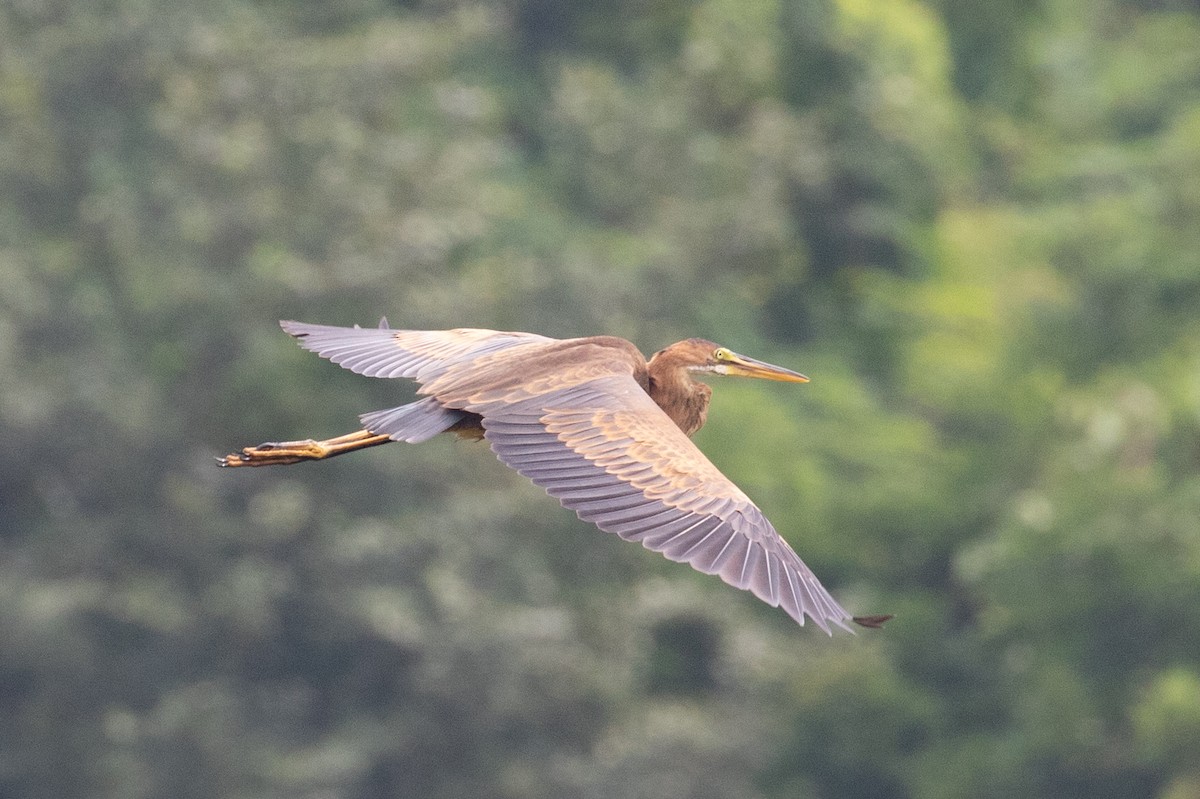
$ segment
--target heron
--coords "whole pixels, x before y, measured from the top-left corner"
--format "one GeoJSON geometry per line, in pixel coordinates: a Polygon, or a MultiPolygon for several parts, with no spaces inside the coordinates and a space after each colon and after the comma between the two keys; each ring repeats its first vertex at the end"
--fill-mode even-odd
{"type": "Polygon", "coordinates": [[[438,331],[391,329],[384,318],[376,328],[326,326],[285,320],[279,324],[305,348],[361,376],[415,380],[419,399],[405,405],[360,415],[361,430],[330,439],[262,443],[218,459],[223,467],[259,467],[325,459],[392,442],[418,443],[444,432],[487,441],[498,459],[542,488],[585,521],[751,593],[803,625],[806,617],[830,635],[832,624],[849,631],[848,620],[864,627],[879,627],[891,616],[852,616],[840,606],[749,497],[711,463],[689,438],[705,424],[712,390],[699,376],[733,376],[797,383],[809,382],[804,374],[739,354],[705,339],[691,338],[659,350],[648,361],[632,342],[611,336],[557,339],[529,333],[466,328],[438,331]]]}

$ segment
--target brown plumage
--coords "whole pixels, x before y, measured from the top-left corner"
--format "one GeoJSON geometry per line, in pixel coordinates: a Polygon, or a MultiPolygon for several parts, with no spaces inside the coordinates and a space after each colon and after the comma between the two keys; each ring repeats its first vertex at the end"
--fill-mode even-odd
{"type": "Polygon", "coordinates": [[[219,459],[223,466],[260,466],[326,458],[393,441],[419,442],[445,431],[486,439],[499,459],[536,483],[586,521],[755,594],[771,606],[780,606],[801,625],[807,616],[828,633],[832,623],[847,629],[847,620],[878,627],[881,617],[851,617],[830,595],[746,495],[714,466],[688,438],[704,424],[712,389],[695,379],[696,374],[732,375],[806,383],[804,375],[739,355],[700,338],[679,342],[657,352],[648,362],[628,340],[606,336],[561,340],[530,334],[471,329],[420,331],[331,327],[286,321],[280,325],[304,347],[362,376],[415,379],[423,398],[405,406],[361,415],[362,430],[335,439],[264,444],[219,459]]]}

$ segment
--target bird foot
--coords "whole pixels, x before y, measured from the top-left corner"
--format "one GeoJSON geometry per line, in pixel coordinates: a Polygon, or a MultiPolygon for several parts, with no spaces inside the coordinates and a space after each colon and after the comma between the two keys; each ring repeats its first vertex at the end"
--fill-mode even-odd
{"type": "Polygon", "coordinates": [[[304,441],[284,442],[267,442],[256,446],[243,448],[240,452],[227,455],[217,459],[219,465],[225,467],[283,465],[328,457],[324,452],[319,442],[309,439],[304,441]]]}
{"type": "Polygon", "coordinates": [[[309,460],[320,460],[364,448],[391,442],[389,436],[373,434],[364,429],[341,437],[319,441],[310,439],[286,442],[268,442],[252,447],[245,447],[237,453],[233,453],[217,459],[218,465],[225,467],[287,465],[309,460]]]}
{"type": "Polygon", "coordinates": [[[879,615],[857,616],[852,618],[853,622],[863,627],[877,629],[882,628],[885,623],[893,618],[893,614],[883,614],[879,615]]]}

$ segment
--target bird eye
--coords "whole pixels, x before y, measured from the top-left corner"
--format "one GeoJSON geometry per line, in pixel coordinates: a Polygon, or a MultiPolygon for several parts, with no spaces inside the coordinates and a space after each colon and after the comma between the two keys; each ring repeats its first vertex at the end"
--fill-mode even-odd
{"type": "Polygon", "coordinates": [[[732,353],[727,348],[719,347],[714,352],[713,356],[715,360],[721,361],[730,359],[732,353]]]}

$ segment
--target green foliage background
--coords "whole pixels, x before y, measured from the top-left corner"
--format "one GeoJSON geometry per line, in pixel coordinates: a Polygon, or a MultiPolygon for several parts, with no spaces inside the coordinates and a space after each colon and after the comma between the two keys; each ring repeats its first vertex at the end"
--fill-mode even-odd
{"type": "Polygon", "coordinates": [[[812,0],[346,0],[3,0],[0,4],[0,623],[0,795],[15,797],[762,797],[1200,797],[1200,10],[1183,0],[812,0]],[[693,334],[810,373],[809,387],[721,384],[700,446],[756,500],[850,610],[898,615],[885,631],[828,638],[718,583],[591,529],[494,461],[485,448],[442,440],[284,470],[218,471],[211,457],[246,443],[348,432],[358,413],[404,402],[410,388],[357,378],[298,350],[274,325],[276,318],[367,325],[383,314],[402,327],[496,326],[562,336],[619,333],[648,351],[693,334]]]}

